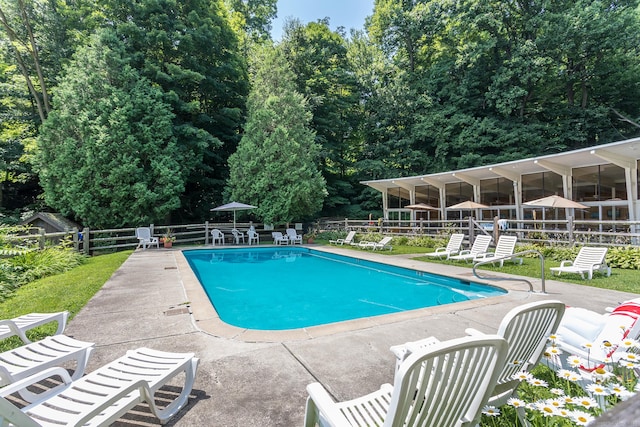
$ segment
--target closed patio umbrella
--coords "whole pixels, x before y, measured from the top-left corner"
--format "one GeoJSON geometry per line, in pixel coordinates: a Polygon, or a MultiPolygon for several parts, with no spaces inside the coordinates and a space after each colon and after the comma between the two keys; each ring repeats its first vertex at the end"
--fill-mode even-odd
{"type": "Polygon", "coordinates": [[[417,211],[421,210],[425,211],[432,210],[437,210],[439,209],[425,203],[416,203],[418,204],[413,204],[405,206],[406,209],[417,210],[417,211]]]}
{"type": "Polygon", "coordinates": [[[232,202],[227,204],[219,206],[215,208],[211,209],[211,211],[233,211],[234,217],[234,230],[236,227],[236,212],[240,210],[247,210],[256,208],[256,206],[246,204],[237,202],[232,202]]]}

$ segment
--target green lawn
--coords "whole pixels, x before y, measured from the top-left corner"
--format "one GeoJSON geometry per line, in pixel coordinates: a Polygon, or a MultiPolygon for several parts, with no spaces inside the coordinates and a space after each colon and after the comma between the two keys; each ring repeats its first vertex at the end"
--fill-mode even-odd
{"type": "MultiPolygon", "coordinates": [[[[595,273],[592,280],[581,279],[579,275],[569,274],[564,274],[559,278],[551,275],[549,268],[559,266],[561,262],[545,259],[545,279],[562,280],[560,281],[625,292],[640,294],[640,272],[636,270],[613,268],[611,278],[595,273]]],[[[502,269],[487,264],[478,268],[481,270],[491,270],[539,279],[541,274],[539,258],[525,258],[522,266],[507,262],[502,269]]],[[[384,255],[417,254],[414,259],[426,262],[446,264],[472,268],[470,263],[439,260],[431,257],[422,257],[418,254],[432,252],[433,248],[393,245],[393,250],[376,251],[384,255]]],[[[356,251],[371,251],[355,246],[341,246],[356,251]]],[[[328,241],[316,241],[321,244],[328,244],[328,241]]]]}
{"type": "MultiPolygon", "coordinates": [[[[111,254],[91,257],[85,264],[63,273],[37,280],[19,288],[6,300],[0,303],[0,319],[6,319],[33,312],[57,312],[66,310],[70,312],[69,319],[73,318],[88,301],[104,284],[129,256],[133,251],[124,251],[111,254]]],[[[54,333],[56,328],[55,324],[49,324],[30,330],[27,334],[30,339],[37,340],[54,333]]],[[[21,345],[21,341],[16,337],[0,341],[0,352],[21,345]]]]}

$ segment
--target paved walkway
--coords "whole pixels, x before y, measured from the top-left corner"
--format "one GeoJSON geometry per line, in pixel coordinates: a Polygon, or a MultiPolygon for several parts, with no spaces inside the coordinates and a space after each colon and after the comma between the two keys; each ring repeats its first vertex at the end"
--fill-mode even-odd
{"type": "MultiPolygon", "coordinates": [[[[430,336],[443,340],[463,336],[466,328],[473,327],[484,332],[494,332],[505,313],[519,304],[542,299],[559,299],[567,304],[601,311],[635,295],[547,280],[547,295],[528,293],[526,285],[519,282],[499,282],[499,286],[509,289],[508,295],[365,320],[279,334],[260,333],[227,326],[218,319],[179,250],[152,250],[134,252],[104,286],[69,324],[66,333],[78,339],[95,342],[97,346],[88,367],[87,372],[122,355],[126,350],[143,346],[167,351],[194,352],[200,359],[200,366],[189,405],[166,425],[173,426],[299,426],[303,424],[307,384],[319,380],[337,400],[350,399],[378,389],[382,383],[393,382],[394,359],[389,346],[430,336]]],[[[346,249],[319,247],[318,249],[345,253],[468,279],[472,276],[469,268],[413,261],[407,256],[391,256],[368,252],[355,252],[346,249]]],[[[119,426],[160,426],[143,404],[114,425],[119,426]]]]}

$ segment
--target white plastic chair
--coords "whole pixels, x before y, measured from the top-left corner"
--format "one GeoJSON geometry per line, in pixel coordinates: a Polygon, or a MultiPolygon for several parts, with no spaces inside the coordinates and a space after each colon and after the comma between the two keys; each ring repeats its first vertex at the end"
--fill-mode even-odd
{"type": "Polygon", "coordinates": [[[290,243],[294,245],[297,243],[298,244],[302,244],[302,235],[298,234],[296,230],[292,228],[287,228],[286,230],[286,234],[290,243]]]}
{"type": "Polygon", "coordinates": [[[251,229],[247,231],[248,243],[250,245],[253,243],[259,245],[259,235],[255,230],[251,230],[251,229]]]}
{"type": "Polygon", "coordinates": [[[471,249],[467,250],[463,250],[458,253],[460,254],[454,255],[449,257],[450,260],[457,260],[472,261],[479,254],[487,252],[492,239],[491,236],[486,235],[482,234],[477,236],[474,241],[471,249]]]}
{"type": "Polygon", "coordinates": [[[126,352],[126,355],[96,370],[77,380],[72,380],[65,369],[59,368],[51,368],[0,389],[0,425],[13,425],[22,427],[43,426],[108,426],[138,404],[144,401],[148,404],[152,413],[164,424],[186,404],[194,383],[198,362],[193,353],[170,353],[143,348],[126,352]],[[61,390],[52,395],[48,392],[45,397],[21,409],[17,408],[5,397],[41,380],[55,376],[60,378],[63,383],[61,390]],[[174,377],[184,372],[185,383],[179,396],[163,409],[157,407],[154,400],[156,392],[174,377]]]}
{"type": "Polygon", "coordinates": [[[232,232],[234,240],[236,245],[237,245],[241,244],[240,243],[241,240],[244,245],[245,241],[245,234],[236,229],[232,229],[232,232]]]}
{"type": "Polygon", "coordinates": [[[449,259],[450,256],[457,254],[460,250],[463,241],[465,236],[464,234],[456,234],[451,235],[446,247],[441,247],[437,248],[434,252],[424,254],[425,256],[436,257],[443,259],[449,259]]]}
{"type": "MultiPolygon", "coordinates": [[[[565,305],[561,301],[553,300],[547,300],[521,305],[509,311],[502,320],[497,331],[497,335],[504,338],[508,344],[506,362],[499,367],[495,386],[488,401],[488,405],[503,406],[515,392],[521,381],[512,379],[514,374],[523,371],[529,371],[537,365],[546,347],[548,338],[557,331],[565,310],[565,305]]],[[[391,350],[397,359],[396,369],[398,369],[402,362],[413,353],[423,348],[430,348],[439,342],[433,337],[392,347],[391,350]]],[[[485,335],[475,329],[469,328],[466,333],[475,337],[485,335]]]]}
{"type": "MultiPolygon", "coordinates": [[[[94,347],[94,343],[80,341],[64,335],[47,336],[41,340],[4,352],[0,354],[0,386],[13,383],[48,368],[59,366],[68,361],[76,361],[75,369],[71,379],[77,379],[83,376],[90,355],[94,347]]],[[[38,395],[24,388],[19,394],[28,402],[36,401],[38,395]]]]}
{"type": "Polygon", "coordinates": [[[272,232],[272,237],[275,245],[288,245],[289,241],[288,237],[284,235],[280,232],[272,232]]]}
{"type": "Polygon", "coordinates": [[[344,239],[340,239],[332,240],[329,241],[330,244],[340,245],[344,245],[346,243],[347,245],[351,245],[356,234],[356,231],[350,231],[344,239]]]}
{"type": "Polygon", "coordinates": [[[0,340],[16,335],[26,344],[32,343],[26,336],[26,331],[34,328],[54,321],[58,323],[58,326],[55,335],[61,334],[65,329],[69,313],[65,310],[64,312],[44,313],[32,313],[24,315],[11,319],[0,320],[0,340]]]}
{"type": "Polygon", "coordinates": [[[503,235],[499,237],[495,252],[488,252],[479,254],[474,258],[473,262],[490,261],[492,258],[497,260],[494,263],[499,263],[499,267],[503,267],[505,259],[522,265],[523,259],[519,257],[513,257],[517,240],[517,236],[505,236],[503,235]]]}
{"type": "Polygon", "coordinates": [[[407,357],[396,372],[393,385],[384,383],[378,391],[346,402],[336,403],[319,382],[307,386],[308,396],[305,417],[305,427],[311,427],[317,424],[324,426],[449,426],[472,425],[477,423],[494,384],[498,373],[505,360],[507,344],[503,338],[494,336],[466,337],[438,343],[431,347],[421,349],[407,357]]]}
{"type": "Polygon", "coordinates": [[[562,261],[559,267],[550,268],[551,272],[556,272],[559,277],[561,273],[573,273],[580,274],[583,280],[585,278],[584,274],[587,273],[587,278],[591,280],[595,271],[599,272],[609,277],[611,274],[611,268],[607,266],[605,259],[608,248],[604,247],[588,247],[584,246],[580,250],[574,261],[566,260],[562,261]]]}
{"type": "Polygon", "coordinates": [[[154,245],[159,249],[159,238],[151,235],[151,231],[149,227],[138,227],[136,230],[136,237],[139,241],[138,245],[136,249],[141,247],[145,249],[154,245]]]}
{"type": "Polygon", "coordinates": [[[214,245],[215,247],[216,242],[221,243],[219,244],[224,245],[225,241],[224,233],[223,233],[218,229],[212,229],[210,233],[211,233],[212,239],[212,245],[214,245]]]}

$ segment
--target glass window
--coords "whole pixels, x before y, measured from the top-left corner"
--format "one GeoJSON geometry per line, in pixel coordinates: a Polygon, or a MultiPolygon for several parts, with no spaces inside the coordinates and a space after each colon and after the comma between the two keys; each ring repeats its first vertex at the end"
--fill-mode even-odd
{"type": "Polygon", "coordinates": [[[431,185],[424,185],[422,186],[415,186],[415,199],[416,203],[425,203],[433,207],[439,207],[439,189],[431,185]]]}
{"type": "Polygon", "coordinates": [[[455,204],[469,200],[473,200],[473,186],[465,182],[458,182],[456,183],[446,184],[445,188],[446,200],[446,206],[450,206],[455,204]]]}
{"type": "Polygon", "coordinates": [[[553,172],[543,172],[538,173],[522,175],[522,192],[523,202],[530,201],[552,195],[564,195],[562,180],[561,176],[553,172]]]}
{"type": "Polygon", "coordinates": [[[627,200],[625,173],[623,168],[613,164],[606,164],[600,165],[573,169],[573,185],[574,199],[578,201],[627,200]]]}
{"type": "Polygon", "coordinates": [[[514,204],[513,189],[512,181],[501,177],[500,178],[496,178],[481,180],[480,186],[481,192],[481,203],[492,206],[499,205],[510,205],[514,204]]]}
{"type": "Polygon", "coordinates": [[[401,208],[409,204],[410,204],[410,196],[409,191],[400,187],[388,189],[387,193],[388,201],[388,209],[401,208]]]}

